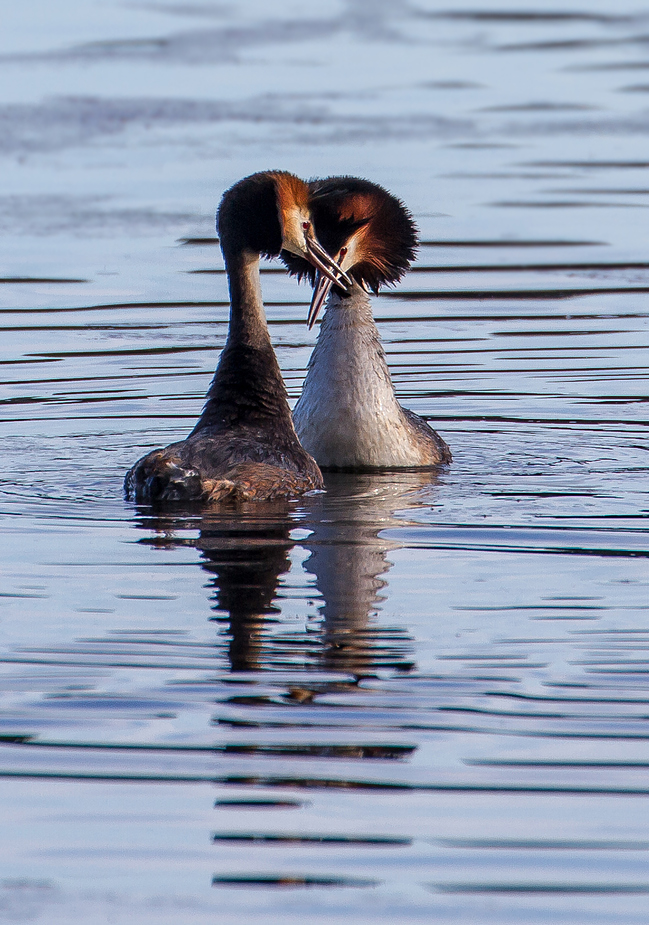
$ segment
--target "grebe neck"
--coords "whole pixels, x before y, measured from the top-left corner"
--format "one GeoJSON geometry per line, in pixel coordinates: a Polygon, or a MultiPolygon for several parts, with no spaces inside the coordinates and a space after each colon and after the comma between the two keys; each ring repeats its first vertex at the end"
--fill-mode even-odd
{"type": "Polygon", "coordinates": [[[381,400],[384,411],[388,405],[398,406],[384,351],[374,318],[370,298],[362,288],[355,284],[349,295],[343,296],[334,290],[330,293],[318,338],[309,366],[309,373],[318,363],[319,355],[326,354],[326,366],[331,370],[336,370],[341,398],[351,403],[363,405],[363,397],[369,393],[381,393],[381,400]]]}
{"type": "Polygon", "coordinates": [[[265,345],[270,343],[262,296],[259,269],[260,260],[259,254],[244,250],[225,259],[230,295],[230,315],[228,343],[237,343],[243,345],[265,345]]]}
{"type": "Polygon", "coordinates": [[[295,436],[285,387],[269,335],[262,298],[259,274],[259,255],[248,251],[241,251],[233,257],[226,256],[226,267],[229,279],[231,302],[229,333],[213,379],[208,391],[206,403],[192,434],[209,427],[218,430],[230,430],[238,426],[264,427],[271,423],[275,431],[295,436]]]}

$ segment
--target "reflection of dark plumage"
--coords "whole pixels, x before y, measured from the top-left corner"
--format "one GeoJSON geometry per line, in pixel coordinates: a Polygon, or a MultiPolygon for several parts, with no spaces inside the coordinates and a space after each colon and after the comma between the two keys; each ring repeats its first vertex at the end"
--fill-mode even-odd
{"type": "MultiPolygon", "coordinates": [[[[434,484],[436,472],[413,471],[355,474],[331,473],[327,479],[327,491],[311,497],[300,508],[299,521],[295,517],[293,506],[285,501],[214,506],[192,515],[185,511],[142,509],[139,527],[152,534],[142,541],[157,548],[192,547],[200,551],[202,568],[210,575],[209,588],[214,621],[221,627],[220,637],[227,640],[227,657],[233,671],[254,671],[309,663],[363,676],[384,667],[407,671],[411,666],[411,639],[402,625],[387,626],[377,618],[390,565],[388,551],[400,545],[384,537],[382,531],[394,523],[394,510],[407,508],[420,489],[434,484]],[[277,601],[281,577],[291,570],[292,530],[299,525],[310,534],[298,543],[309,554],[302,567],[315,581],[315,588],[304,588],[305,597],[320,593],[319,612],[323,623],[311,622],[311,633],[295,632],[290,604],[277,601]],[[279,632],[269,632],[269,625],[280,619],[286,606],[288,619],[279,632]]],[[[323,686],[315,677],[314,684],[292,689],[290,698],[303,700],[323,686]]]]}
{"type": "Polygon", "coordinates": [[[292,273],[310,278],[315,286],[308,322],[312,326],[327,298],[326,310],[300,398],[294,410],[294,422],[301,442],[323,469],[424,468],[452,461],[447,443],[423,420],[398,402],[367,292],[397,282],[412,262],[417,244],[417,233],[411,215],[399,200],[375,183],[351,177],[335,177],[310,182],[310,205],[320,240],[338,264],[355,282],[347,293],[295,255],[282,255],[292,273]]]}
{"type": "Polygon", "coordinates": [[[284,172],[265,172],[242,180],[225,193],[216,219],[230,287],[231,305],[229,333],[200,419],[187,439],[150,453],[133,466],[125,478],[126,497],[142,502],[265,500],[297,495],[322,486],[321,474],[312,457],[301,446],[295,431],[279,366],[271,344],[263,308],[259,278],[259,255],[270,256],[289,251],[327,274],[333,262],[314,238],[306,183],[284,172]]]}
{"type": "Polygon", "coordinates": [[[274,603],[279,577],[290,569],[289,553],[294,544],[290,537],[291,521],[284,507],[264,505],[263,514],[257,513],[248,504],[237,518],[224,516],[208,516],[203,520],[200,537],[196,542],[204,557],[203,567],[214,576],[214,609],[224,612],[223,621],[227,621],[230,636],[229,659],[233,671],[246,671],[264,667],[262,655],[262,635],[264,624],[270,615],[278,613],[274,603]]]}

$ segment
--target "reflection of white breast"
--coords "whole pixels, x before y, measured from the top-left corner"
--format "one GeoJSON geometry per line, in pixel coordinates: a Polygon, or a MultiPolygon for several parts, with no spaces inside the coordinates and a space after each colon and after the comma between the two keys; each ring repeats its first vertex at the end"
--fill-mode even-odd
{"type": "Polygon", "coordinates": [[[359,287],[355,286],[350,296],[346,298],[331,293],[316,345],[310,360],[303,391],[294,411],[294,421],[298,435],[305,449],[323,466],[346,467],[398,467],[427,465],[429,459],[416,432],[398,403],[368,297],[359,287]]]}

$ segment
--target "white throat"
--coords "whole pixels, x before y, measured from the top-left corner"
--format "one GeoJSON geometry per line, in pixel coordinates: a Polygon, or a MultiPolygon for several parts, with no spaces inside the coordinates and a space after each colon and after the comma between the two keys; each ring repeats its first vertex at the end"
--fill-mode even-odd
{"type": "Polygon", "coordinates": [[[428,462],[397,399],[368,296],[357,284],[347,298],[332,291],[310,361],[302,393],[294,411],[294,421],[298,435],[305,449],[323,466],[347,468],[422,466],[428,462]]]}

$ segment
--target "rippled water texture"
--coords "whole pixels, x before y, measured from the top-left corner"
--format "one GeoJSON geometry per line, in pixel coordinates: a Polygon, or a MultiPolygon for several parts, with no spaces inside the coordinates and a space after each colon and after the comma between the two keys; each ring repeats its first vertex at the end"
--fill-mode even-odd
{"type": "MultiPolygon", "coordinates": [[[[435,0],[247,3],[35,0],[6,6],[0,38],[0,377],[2,381],[0,673],[0,921],[52,924],[427,922],[478,925],[646,923],[649,898],[649,636],[647,376],[649,149],[649,8],[632,0],[450,4],[435,0]],[[213,212],[224,188],[247,173],[272,166],[306,176],[351,173],[383,183],[414,211],[424,242],[416,265],[401,285],[374,303],[400,399],[431,422],[453,448],[454,463],[435,477],[411,473],[328,478],[327,493],[286,505],[159,515],[121,500],[123,472],[145,451],[189,432],[227,333],[227,285],[213,227],[213,212]]],[[[297,398],[314,338],[304,326],[309,294],[270,263],[262,277],[272,335],[292,399],[297,398]]]]}

